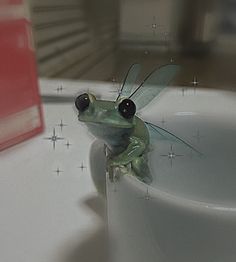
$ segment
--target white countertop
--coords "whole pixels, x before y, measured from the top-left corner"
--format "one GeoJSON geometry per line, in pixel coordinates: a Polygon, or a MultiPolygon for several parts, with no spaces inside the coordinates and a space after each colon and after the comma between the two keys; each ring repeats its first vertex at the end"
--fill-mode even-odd
{"type": "MultiPolygon", "coordinates": [[[[105,216],[104,202],[99,198],[90,176],[89,159],[90,148],[94,139],[77,119],[77,113],[74,107],[74,98],[80,93],[88,91],[109,100],[116,98],[119,85],[114,83],[93,82],[85,81],[40,80],[41,92],[44,97],[44,101],[59,98],[57,103],[45,103],[43,107],[45,122],[45,133],[0,153],[0,206],[1,210],[0,223],[0,261],[9,262],[76,262],[80,261],[87,262],[94,261],[105,262],[104,249],[107,245],[105,238],[105,216]],[[63,139],[56,141],[54,149],[51,139],[54,131],[56,136],[63,139]]],[[[231,170],[231,161],[234,165],[235,147],[234,139],[235,129],[235,98],[235,94],[222,91],[213,91],[202,89],[185,88],[186,90],[171,87],[166,90],[152,103],[138,114],[145,120],[161,126],[194,145],[209,158],[204,158],[206,164],[213,153],[219,158],[219,166],[224,160],[224,156],[232,155],[228,161],[227,169],[231,170]],[[229,145],[228,150],[225,155],[225,148],[229,145]]],[[[206,200],[211,203],[235,202],[234,172],[225,173],[218,172],[216,180],[216,172],[211,173],[215,176],[213,181],[210,171],[197,174],[186,172],[180,172],[184,166],[189,171],[187,163],[191,163],[192,156],[187,154],[173,162],[173,167],[166,156],[170,149],[170,142],[161,143],[158,139],[157,156],[153,162],[158,164],[158,188],[164,191],[169,191],[175,195],[195,200],[206,200]],[[211,192],[207,187],[203,185],[211,185],[211,192]]],[[[129,214],[123,214],[121,209],[111,208],[115,211],[112,219],[122,224],[119,215],[124,217],[124,224],[129,214]]],[[[117,258],[128,258],[132,251],[122,247],[118,253],[117,258]]],[[[122,233],[125,228],[123,224],[118,231],[122,233]]],[[[127,212],[125,201],[121,206],[127,212]]],[[[173,150],[181,150],[175,144],[173,150]]],[[[137,197],[138,201],[143,198],[143,191],[142,195],[137,197]]],[[[117,193],[113,200],[118,201],[117,193]]],[[[120,238],[120,243],[125,244],[124,240],[120,238]]],[[[141,247],[140,252],[144,255],[144,251],[141,247]]],[[[122,262],[131,261],[123,259],[122,262]]]]}
{"type": "MultiPolygon", "coordinates": [[[[104,207],[91,180],[88,160],[90,146],[93,140],[86,130],[77,120],[77,116],[72,103],[43,104],[43,109],[45,121],[45,129],[44,133],[0,153],[0,206],[1,210],[0,223],[0,261],[9,262],[50,262],[91,261],[93,257],[103,259],[101,240],[104,236],[104,226],[103,217],[104,207]],[[64,138],[55,142],[55,150],[51,140],[47,139],[52,136],[54,127],[56,136],[64,138]],[[60,127],[61,120],[65,126],[60,127]],[[67,146],[67,142],[72,145],[67,146]]],[[[115,93],[108,90],[116,90],[113,84],[86,82],[76,82],[60,80],[41,80],[40,83],[42,95],[73,96],[83,91],[96,89],[96,94],[102,88],[108,96],[115,96],[115,93]],[[57,90],[60,86],[64,89],[57,90]]]]}

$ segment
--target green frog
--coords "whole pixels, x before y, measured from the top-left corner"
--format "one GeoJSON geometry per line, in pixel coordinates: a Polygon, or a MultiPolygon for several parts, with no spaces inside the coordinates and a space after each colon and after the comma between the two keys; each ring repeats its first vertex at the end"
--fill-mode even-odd
{"type": "Polygon", "coordinates": [[[193,147],[166,130],[153,124],[145,122],[136,115],[136,111],[142,109],[154,99],[178,72],[180,66],[171,64],[163,66],[150,73],[138,87],[134,88],[134,85],[140,70],[140,64],[133,64],[130,68],[126,76],[118,96],[115,101],[98,100],[93,94],[88,93],[84,93],[78,96],[75,101],[75,105],[79,112],[78,120],[85,123],[91,133],[97,138],[103,141],[106,147],[107,157],[107,169],[111,180],[114,180],[114,168],[118,168],[122,170],[122,168],[127,167],[126,172],[131,173],[143,182],[149,184],[153,181],[149,170],[147,154],[149,151],[150,135],[154,130],[158,135],[170,140],[177,140],[187,145],[196,151],[193,147]]]}
{"type": "Polygon", "coordinates": [[[150,183],[151,181],[151,177],[148,166],[147,160],[145,156],[148,150],[149,142],[149,132],[144,122],[135,115],[136,111],[135,103],[129,99],[123,99],[121,98],[116,101],[111,101],[97,100],[94,95],[85,93],[79,96],[76,100],[76,106],[79,111],[79,121],[84,122],[92,134],[99,139],[101,139],[107,147],[108,160],[107,163],[109,171],[114,167],[126,166],[130,164],[131,168],[140,179],[150,183]]]}

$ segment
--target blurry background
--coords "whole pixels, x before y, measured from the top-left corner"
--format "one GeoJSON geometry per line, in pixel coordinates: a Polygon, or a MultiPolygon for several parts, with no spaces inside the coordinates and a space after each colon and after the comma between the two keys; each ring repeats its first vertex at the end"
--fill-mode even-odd
{"type": "Polygon", "coordinates": [[[58,0],[30,0],[31,14],[33,25],[39,72],[40,76],[54,78],[65,78],[112,81],[122,81],[125,73],[132,63],[138,62],[143,65],[142,76],[158,65],[172,62],[183,65],[182,74],[175,80],[175,84],[186,86],[196,83],[204,87],[225,88],[232,89],[236,82],[236,74],[234,73],[236,50],[236,0],[199,0],[195,1],[185,0],[58,0]]]}
{"type": "MultiPolygon", "coordinates": [[[[56,79],[75,79],[92,80],[84,87],[93,89],[103,87],[106,93],[113,84],[99,84],[92,81],[122,82],[125,74],[132,63],[141,63],[143,67],[140,79],[156,67],[168,63],[176,63],[182,65],[182,71],[175,80],[176,85],[183,86],[198,85],[202,87],[233,89],[236,85],[236,75],[234,71],[236,64],[236,0],[70,0],[28,0],[32,19],[38,67],[40,77],[56,79]]],[[[90,176],[85,173],[88,162],[90,137],[80,140],[80,135],[86,138],[87,132],[77,125],[76,116],[73,110],[71,96],[68,105],[62,104],[56,95],[59,105],[44,105],[46,127],[45,134],[28,144],[8,154],[1,158],[4,163],[1,167],[3,185],[1,206],[6,208],[2,218],[2,239],[8,248],[3,248],[2,256],[8,257],[11,262],[17,254],[18,261],[35,261],[44,257],[57,256],[58,250],[67,254],[61,259],[48,259],[48,261],[84,262],[93,261],[106,261],[101,254],[107,248],[104,222],[106,215],[104,202],[98,200],[96,196],[89,199],[83,199],[94,190],[90,176]],[[56,151],[52,147],[52,142],[63,137],[56,151]],[[89,208],[86,212],[83,205],[89,208]],[[94,217],[90,212],[94,210],[94,217]],[[100,224],[95,224],[98,219],[100,224]]],[[[81,89],[84,83],[72,83],[65,81],[57,80],[50,83],[42,80],[43,94],[54,94],[59,85],[67,90],[71,87],[69,94],[81,89]]],[[[196,130],[196,138],[200,140],[202,131],[196,130]]],[[[192,135],[187,128],[185,132],[192,135]]],[[[11,99],[9,105],[14,104],[11,99]]]]}

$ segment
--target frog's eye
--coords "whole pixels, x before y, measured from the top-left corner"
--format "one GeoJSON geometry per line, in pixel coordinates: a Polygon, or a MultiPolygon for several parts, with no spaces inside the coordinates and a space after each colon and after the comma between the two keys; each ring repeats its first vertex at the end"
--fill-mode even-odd
{"type": "Polygon", "coordinates": [[[75,105],[79,112],[82,112],[86,110],[89,106],[90,102],[89,95],[86,93],[83,94],[77,97],[75,101],[75,105]]]}
{"type": "Polygon", "coordinates": [[[133,117],[136,111],[136,107],[133,101],[129,99],[124,99],[118,106],[119,113],[124,117],[124,118],[129,119],[133,117]]]}

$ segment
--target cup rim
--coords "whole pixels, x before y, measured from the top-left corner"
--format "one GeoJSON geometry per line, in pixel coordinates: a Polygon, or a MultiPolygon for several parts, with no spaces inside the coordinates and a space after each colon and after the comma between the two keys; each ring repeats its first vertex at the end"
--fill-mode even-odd
{"type": "Polygon", "coordinates": [[[121,178],[123,179],[130,185],[143,192],[146,192],[147,188],[148,187],[150,195],[150,198],[155,199],[155,201],[162,202],[168,205],[174,206],[177,208],[186,209],[191,210],[196,212],[213,213],[218,213],[223,215],[227,215],[228,213],[233,214],[236,216],[236,206],[225,206],[221,204],[212,203],[204,201],[201,201],[190,199],[180,196],[169,193],[157,188],[153,187],[152,185],[148,185],[141,181],[137,178],[134,176],[132,176],[125,175],[121,178]]]}

